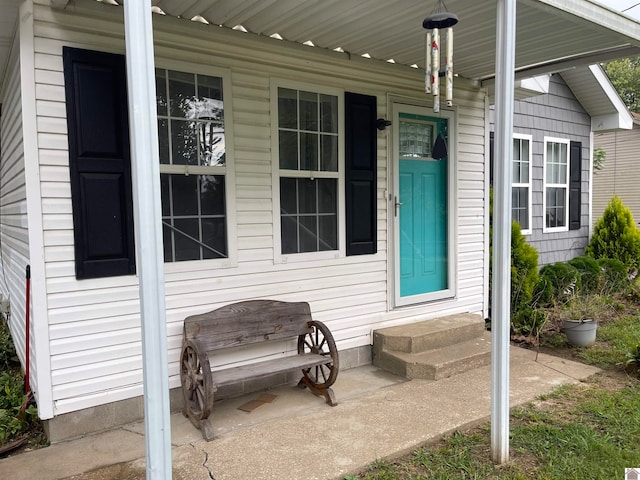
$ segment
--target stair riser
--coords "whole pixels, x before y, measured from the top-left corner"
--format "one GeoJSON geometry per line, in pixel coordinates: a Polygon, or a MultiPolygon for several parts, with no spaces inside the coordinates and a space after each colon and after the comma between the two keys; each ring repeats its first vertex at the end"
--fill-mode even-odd
{"type": "Polygon", "coordinates": [[[400,376],[411,379],[418,379],[437,380],[455,375],[463,372],[490,364],[491,359],[491,355],[490,351],[438,365],[409,362],[395,356],[393,352],[383,351],[379,354],[374,356],[374,365],[385,370],[400,376]]]}
{"type": "Polygon", "coordinates": [[[484,323],[473,323],[471,324],[463,324],[458,327],[411,337],[407,336],[388,336],[379,331],[374,331],[374,351],[380,351],[384,350],[408,353],[419,353],[431,350],[446,347],[458,343],[473,339],[483,334],[485,330],[484,323]]]}

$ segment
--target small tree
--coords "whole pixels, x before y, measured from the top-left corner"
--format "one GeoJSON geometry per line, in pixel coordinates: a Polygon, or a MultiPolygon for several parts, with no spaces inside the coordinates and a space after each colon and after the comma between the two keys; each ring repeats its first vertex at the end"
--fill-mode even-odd
{"type": "Polygon", "coordinates": [[[538,252],[534,247],[526,243],[525,237],[522,235],[520,225],[516,222],[512,220],[511,245],[511,311],[512,315],[526,307],[531,305],[533,296],[533,292],[538,280],[538,252]]]}
{"type": "Polygon", "coordinates": [[[629,267],[637,267],[640,260],[640,235],[634,221],[630,210],[624,205],[619,197],[614,196],[606,208],[601,218],[596,222],[593,235],[586,249],[586,253],[596,259],[605,258],[610,258],[619,260],[629,267]]]}

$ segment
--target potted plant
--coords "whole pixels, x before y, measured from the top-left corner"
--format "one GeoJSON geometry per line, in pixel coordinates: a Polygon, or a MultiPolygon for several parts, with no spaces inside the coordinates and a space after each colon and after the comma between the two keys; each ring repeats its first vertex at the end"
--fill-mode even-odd
{"type": "Polygon", "coordinates": [[[564,306],[561,313],[561,318],[563,321],[563,329],[569,343],[575,346],[588,346],[595,343],[598,323],[598,319],[605,305],[603,304],[602,297],[598,295],[573,295],[564,306]]]}

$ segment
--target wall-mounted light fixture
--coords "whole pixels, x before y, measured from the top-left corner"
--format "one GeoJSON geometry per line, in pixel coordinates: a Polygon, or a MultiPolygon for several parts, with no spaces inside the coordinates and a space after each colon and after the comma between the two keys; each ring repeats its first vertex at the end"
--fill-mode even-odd
{"type": "Polygon", "coordinates": [[[392,122],[383,118],[378,118],[376,121],[376,125],[377,129],[381,131],[386,130],[384,129],[392,124],[392,122]]]}

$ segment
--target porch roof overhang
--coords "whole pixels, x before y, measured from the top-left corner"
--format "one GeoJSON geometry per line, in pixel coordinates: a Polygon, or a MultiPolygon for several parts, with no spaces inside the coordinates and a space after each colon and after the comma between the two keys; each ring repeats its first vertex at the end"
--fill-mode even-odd
{"type": "MultiPolygon", "coordinates": [[[[278,36],[285,40],[302,44],[310,42],[317,48],[342,50],[347,55],[367,56],[373,59],[418,67],[424,67],[424,30],[421,25],[423,18],[433,10],[436,0],[403,0],[401,4],[384,0],[305,0],[192,0],[187,2],[175,0],[151,0],[155,12],[223,27],[241,29],[260,36],[278,36]]],[[[590,0],[518,0],[517,11],[516,80],[598,62],[640,54],[640,24],[633,19],[590,0]]],[[[472,0],[447,0],[447,7],[461,18],[455,29],[455,73],[461,77],[478,81],[491,81],[495,74],[496,2],[472,0]]],[[[4,74],[11,42],[17,26],[19,0],[0,0],[0,79],[4,74]]],[[[53,8],[67,8],[73,5],[69,0],[49,0],[53,8]]],[[[125,0],[100,0],[104,3],[118,4],[125,0]]]]}
{"type": "Polygon", "coordinates": [[[594,133],[600,133],[613,130],[624,129],[631,129],[633,125],[633,117],[621,99],[601,66],[597,64],[586,67],[580,67],[562,72],[561,75],[569,87],[591,117],[591,128],[594,133]]]}

